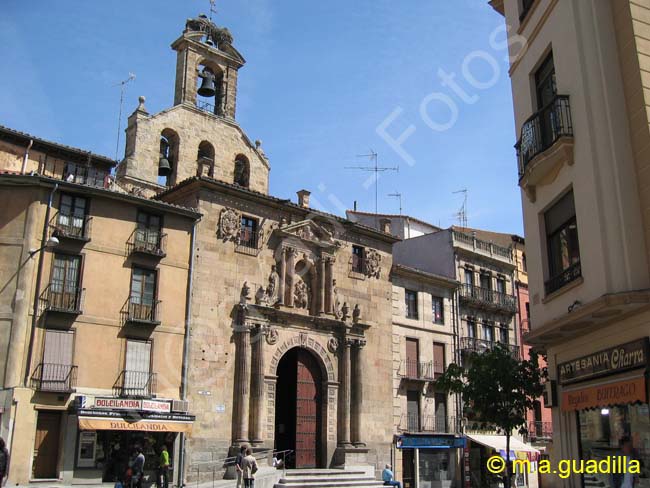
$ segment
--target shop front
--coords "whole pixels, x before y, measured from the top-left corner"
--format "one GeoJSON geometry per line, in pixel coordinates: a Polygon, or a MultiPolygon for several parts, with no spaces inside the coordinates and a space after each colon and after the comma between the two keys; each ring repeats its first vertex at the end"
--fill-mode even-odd
{"type": "MultiPolygon", "coordinates": [[[[582,460],[610,460],[625,455],[640,462],[640,473],[632,475],[635,488],[650,488],[650,411],[648,403],[648,337],[636,340],[558,364],[557,375],[561,390],[559,401],[561,413],[570,421],[573,417],[577,428],[578,452],[576,457],[582,460]]],[[[605,488],[619,488],[623,478],[621,473],[605,473],[583,474],[582,481],[584,486],[596,485],[605,488]]]]}
{"type": "Polygon", "coordinates": [[[462,484],[462,472],[460,462],[461,454],[465,445],[465,438],[452,435],[443,435],[410,434],[397,436],[395,445],[396,449],[400,451],[402,460],[402,474],[405,488],[460,488],[462,484]]]}
{"type": "Polygon", "coordinates": [[[145,456],[145,483],[154,483],[159,465],[160,454],[164,446],[170,455],[170,466],[169,479],[174,479],[178,449],[178,434],[191,432],[194,416],[172,411],[172,401],[108,398],[95,398],[93,404],[88,407],[86,398],[79,396],[75,410],[77,432],[76,453],[74,463],[74,479],[89,482],[112,482],[125,480],[130,465],[140,448],[145,456]]]}

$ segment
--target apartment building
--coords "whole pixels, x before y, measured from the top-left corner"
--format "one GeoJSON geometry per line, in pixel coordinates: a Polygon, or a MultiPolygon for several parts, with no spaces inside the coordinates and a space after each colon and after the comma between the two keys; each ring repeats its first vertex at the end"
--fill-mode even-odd
{"type": "MultiPolygon", "coordinates": [[[[650,5],[646,0],[572,0],[492,0],[491,5],[504,16],[509,29],[512,87],[518,140],[516,144],[519,180],[522,192],[531,319],[526,342],[548,354],[549,377],[546,406],[552,407],[553,433],[552,459],[601,459],[621,453],[622,444],[631,440],[634,456],[642,461],[639,486],[650,486],[650,424],[647,383],[650,282],[648,259],[650,225],[648,179],[650,136],[648,121],[648,49],[650,5]]],[[[600,473],[550,480],[558,486],[615,486],[613,477],[600,473]]]]}
{"type": "Polygon", "coordinates": [[[2,386],[0,393],[0,435],[7,440],[11,452],[10,483],[25,484],[31,481],[58,480],[67,483],[100,483],[122,478],[136,446],[142,448],[147,456],[146,473],[153,480],[160,448],[166,444],[177,471],[181,435],[191,432],[194,417],[187,409],[182,386],[191,236],[198,215],[195,211],[125,193],[114,186],[109,175],[116,162],[104,157],[2,127],[0,131],[0,190],[3,202],[0,214],[0,250],[2,327],[0,331],[2,386]]]}

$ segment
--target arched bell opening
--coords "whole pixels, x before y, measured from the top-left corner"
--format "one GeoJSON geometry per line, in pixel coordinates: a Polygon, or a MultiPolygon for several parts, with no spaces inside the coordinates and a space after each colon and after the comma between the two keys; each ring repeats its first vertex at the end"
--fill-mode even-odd
{"type": "Polygon", "coordinates": [[[223,86],[223,71],[217,66],[205,64],[200,64],[198,68],[197,85],[197,97],[196,104],[199,109],[219,115],[223,115],[223,103],[224,99],[223,86]]]}
{"type": "Polygon", "coordinates": [[[250,183],[250,164],[248,160],[245,156],[240,154],[236,156],[235,160],[234,171],[234,183],[243,187],[248,188],[250,183]]]}
{"type": "Polygon", "coordinates": [[[179,137],[177,133],[171,129],[166,128],[161,132],[159,149],[158,172],[158,177],[157,181],[160,186],[172,186],[175,182],[176,172],[179,150],[179,137]]]}
{"type": "Polygon", "coordinates": [[[215,152],[214,148],[211,143],[206,141],[202,141],[199,145],[197,156],[197,164],[198,170],[197,172],[199,176],[203,176],[214,177],[214,162],[215,152]]]}

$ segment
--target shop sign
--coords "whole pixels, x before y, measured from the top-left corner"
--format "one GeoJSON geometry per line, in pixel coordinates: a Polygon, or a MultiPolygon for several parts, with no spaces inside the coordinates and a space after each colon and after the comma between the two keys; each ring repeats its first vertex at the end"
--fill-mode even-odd
{"type": "Polygon", "coordinates": [[[145,420],[145,419],[132,422],[125,419],[114,419],[90,417],[78,417],[79,429],[83,431],[109,430],[124,431],[159,432],[165,433],[170,432],[176,432],[191,433],[192,429],[192,422],[157,421],[145,420]]]}
{"type": "Polygon", "coordinates": [[[465,448],[465,439],[451,436],[400,436],[397,441],[396,448],[465,448]]]}
{"type": "Polygon", "coordinates": [[[88,417],[112,419],[125,420],[129,421],[148,420],[173,421],[191,422],[195,420],[195,416],[187,414],[147,412],[135,412],[115,411],[91,409],[79,409],[77,413],[79,417],[88,417]]]}
{"type": "Polygon", "coordinates": [[[648,337],[617,346],[569,361],[558,364],[558,377],[561,384],[567,384],[600,376],[617,373],[628,370],[647,366],[648,358],[648,337]]]}
{"type": "Polygon", "coordinates": [[[171,406],[170,402],[151,400],[130,399],[110,398],[95,398],[94,407],[99,408],[118,410],[135,410],[157,412],[171,412],[171,406]]]}
{"type": "Polygon", "coordinates": [[[636,378],[622,381],[604,384],[572,391],[563,392],[561,406],[563,411],[576,411],[591,408],[602,407],[620,404],[627,404],[637,402],[641,402],[645,403],[647,400],[645,376],[641,376],[636,378]]]}

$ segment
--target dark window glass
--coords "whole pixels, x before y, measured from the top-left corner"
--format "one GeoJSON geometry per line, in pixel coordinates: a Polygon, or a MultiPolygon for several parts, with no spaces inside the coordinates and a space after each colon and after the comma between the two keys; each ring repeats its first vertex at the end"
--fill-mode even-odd
{"type": "Polygon", "coordinates": [[[136,243],[139,245],[148,245],[149,247],[154,249],[158,247],[160,242],[161,224],[161,220],[160,216],[139,212],[137,218],[136,243]]]}
{"type": "Polygon", "coordinates": [[[492,288],[492,282],[491,277],[489,274],[485,273],[481,273],[480,276],[480,287],[486,290],[491,290],[492,288]]]}
{"type": "Polygon", "coordinates": [[[81,257],[61,254],[57,254],[54,258],[50,288],[51,300],[59,300],[63,303],[68,303],[75,298],[79,284],[81,257]]]}
{"type": "Polygon", "coordinates": [[[432,319],[434,323],[439,324],[444,324],[444,319],[443,298],[434,296],[432,296],[432,319]]]}
{"type": "Polygon", "coordinates": [[[505,324],[501,324],[501,326],[499,330],[500,332],[500,342],[503,344],[508,344],[509,342],[508,328],[505,324]]]}
{"type": "Polygon", "coordinates": [[[250,217],[242,216],[241,221],[241,226],[239,244],[246,247],[255,248],[257,247],[257,221],[250,217]]]}
{"type": "Polygon", "coordinates": [[[532,6],[536,0],[521,0],[520,21],[520,22],[524,20],[530,10],[532,6]]]}
{"type": "Polygon", "coordinates": [[[407,318],[418,319],[417,302],[417,292],[410,290],[405,290],[405,294],[406,316],[407,318]]]}
{"type": "Polygon", "coordinates": [[[502,294],[506,294],[506,281],[503,277],[498,277],[496,281],[496,291],[502,294]]]}
{"type": "Polygon", "coordinates": [[[483,325],[483,338],[485,341],[492,342],[494,341],[494,328],[492,324],[486,323],[484,324],[483,325]]]}
{"type": "Polygon", "coordinates": [[[474,274],[473,270],[469,269],[465,269],[464,272],[464,280],[465,284],[469,285],[473,285],[474,283],[474,274]]]}
{"type": "MultiPolygon", "coordinates": [[[[550,281],[555,280],[565,274],[571,268],[579,265],[580,261],[577,220],[576,221],[573,193],[569,192],[549,210],[545,214],[545,221],[547,237],[548,262],[550,281]]],[[[568,273],[567,279],[561,279],[559,283],[554,283],[551,288],[556,289],[578,277],[580,273],[568,273]]]]}
{"type": "Polygon", "coordinates": [[[352,271],[359,273],[364,273],[364,257],[365,251],[363,247],[359,246],[353,246],[352,251],[352,271]]]}
{"type": "Polygon", "coordinates": [[[527,272],[527,260],[526,255],[524,252],[522,255],[522,270],[525,272],[527,272]]]}
{"type": "Polygon", "coordinates": [[[476,327],[476,323],[474,319],[468,318],[467,321],[468,337],[471,338],[476,338],[477,334],[476,327]]]}

